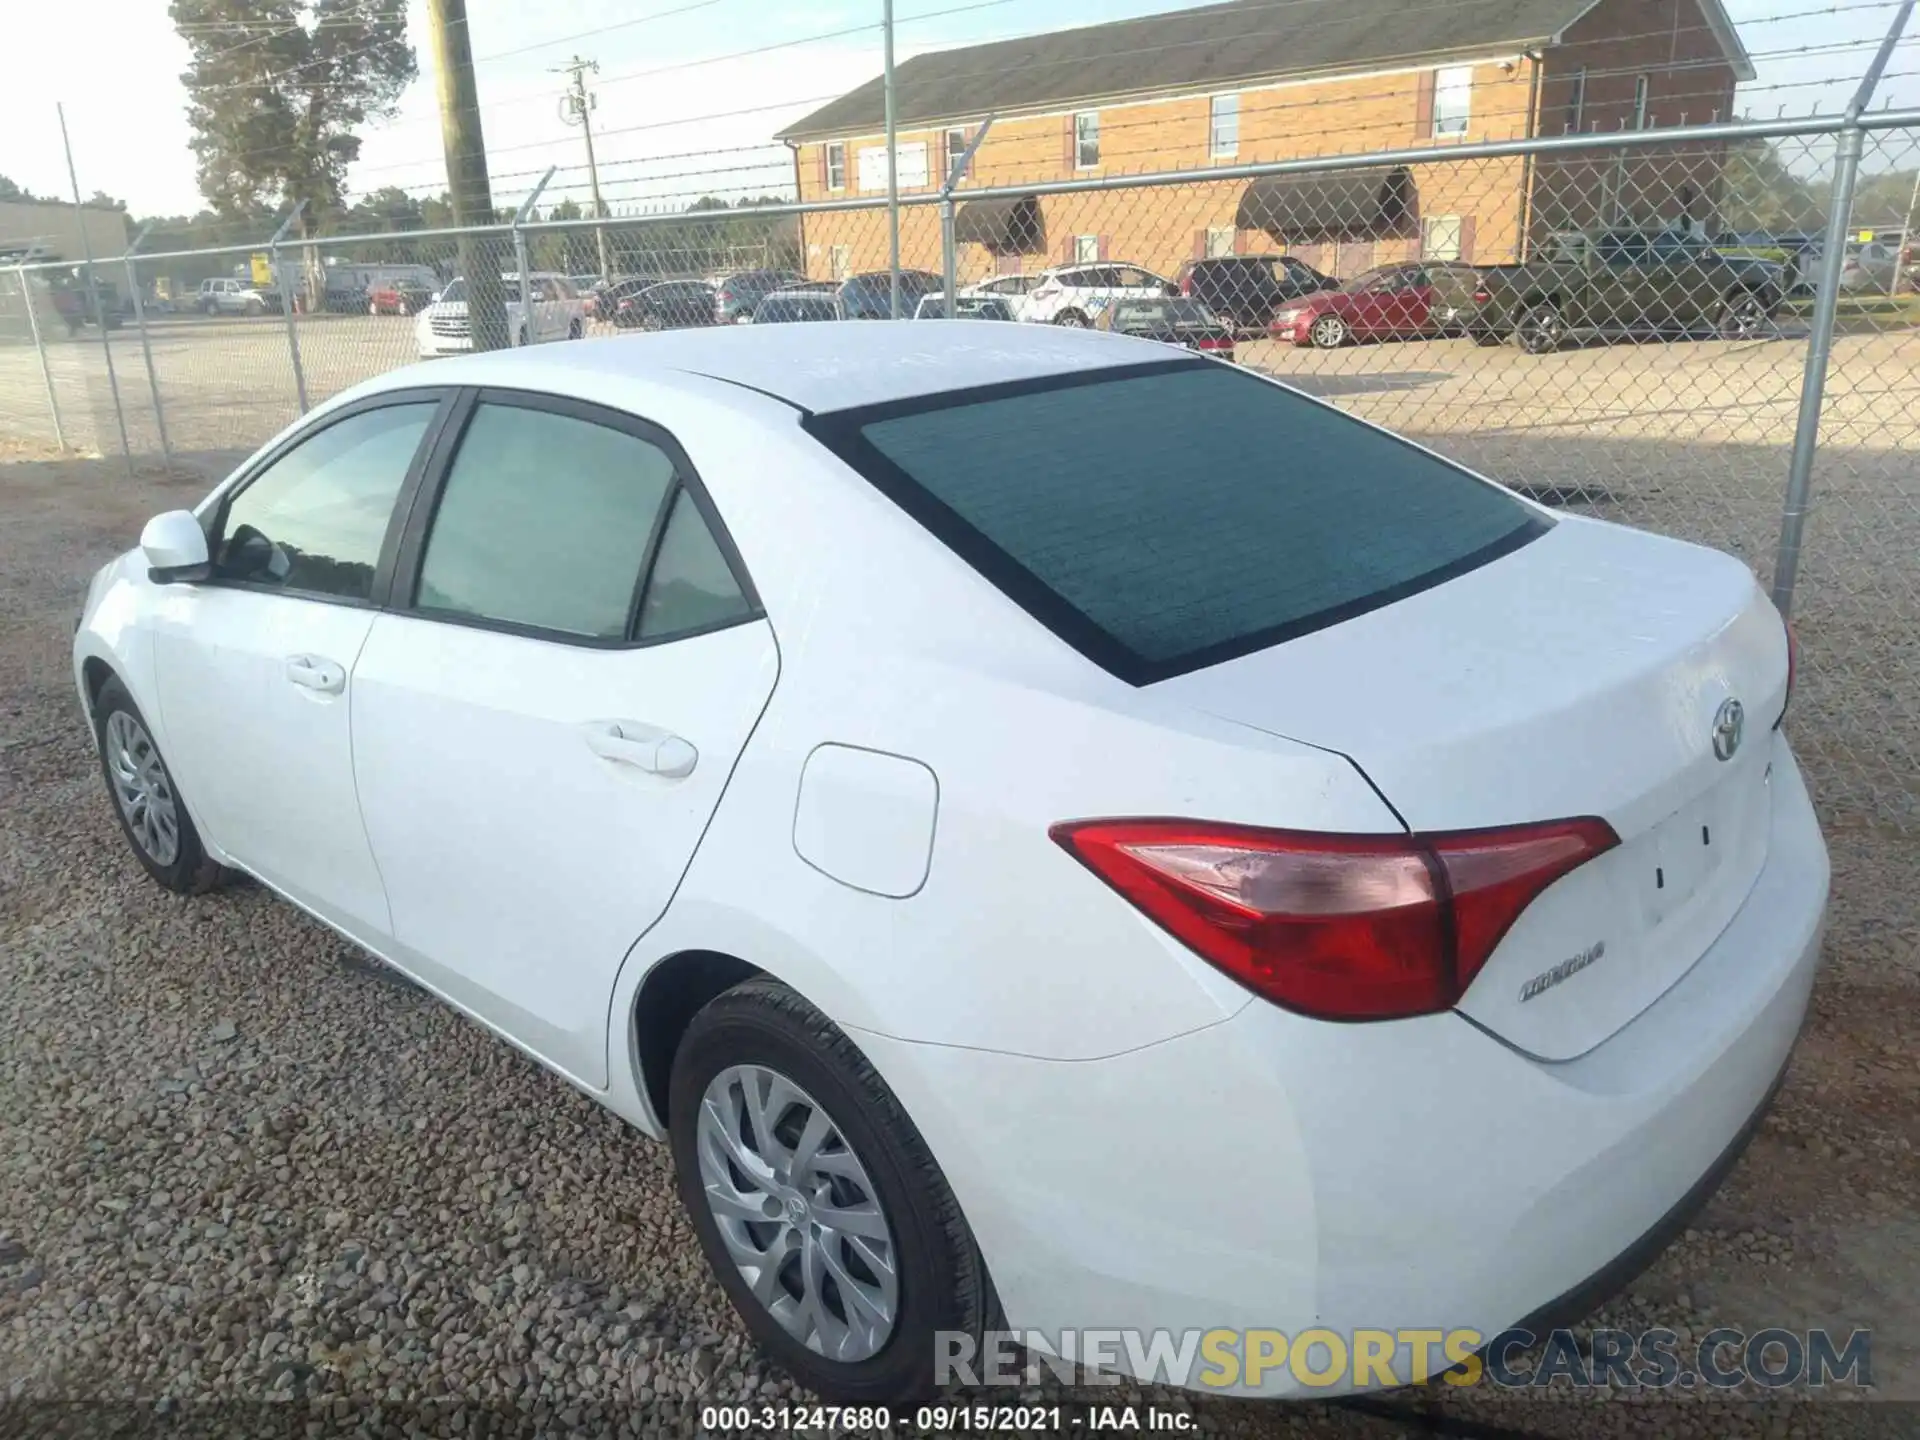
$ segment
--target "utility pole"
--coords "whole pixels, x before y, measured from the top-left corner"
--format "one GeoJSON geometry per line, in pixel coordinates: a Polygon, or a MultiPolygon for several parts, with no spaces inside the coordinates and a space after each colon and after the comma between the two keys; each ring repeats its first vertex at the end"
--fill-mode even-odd
{"type": "MultiPolygon", "coordinates": [[[[427,0],[428,25],[436,71],[444,155],[455,224],[463,229],[495,223],[469,33],[465,0],[427,0]]],[[[474,350],[504,348],[509,338],[500,269],[488,246],[471,235],[462,235],[458,241],[459,272],[466,282],[469,325],[474,350]]]]}
{"type": "MultiPolygon", "coordinates": [[[[591,127],[590,115],[598,99],[587,90],[585,76],[588,71],[598,73],[598,61],[584,59],[576,54],[568,63],[552,72],[571,75],[571,83],[561,102],[561,118],[570,125],[578,125],[583,131],[595,221],[603,221],[606,214],[601,198],[591,127]]],[[[611,282],[604,227],[596,223],[595,232],[600,275],[603,282],[611,282]]]]}

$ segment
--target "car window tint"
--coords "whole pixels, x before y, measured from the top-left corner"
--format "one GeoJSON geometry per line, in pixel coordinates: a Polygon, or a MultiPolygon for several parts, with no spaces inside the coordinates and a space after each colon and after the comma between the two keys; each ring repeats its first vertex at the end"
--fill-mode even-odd
{"type": "Polygon", "coordinates": [[[674,463],[663,450],[629,433],[549,411],[483,403],[472,417],[439,500],[422,559],[416,598],[419,607],[581,636],[611,640],[625,636],[649,536],[674,476],[674,463]]]}
{"type": "Polygon", "coordinates": [[[368,410],[329,425],[269,466],[233,498],[226,512],[215,570],[224,577],[306,593],[362,600],[369,599],[380,552],[398,492],[437,406],[433,401],[368,410]]]}
{"type": "Polygon", "coordinates": [[[1507,493],[1398,438],[1287,389],[1220,364],[1176,364],[1028,384],[1013,393],[953,394],[809,419],[806,427],[1049,628],[1124,680],[1140,684],[1267,645],[1425,588],[1531,539],[1550,523],[1507,493]]]}
{"type": "Polygon", "coordinates": [[[647,584],[638,631],[641,639],[656,639],[712,627],[744,618],[752,609],[693,498],[683,488],[676,498],[647,584]]]}

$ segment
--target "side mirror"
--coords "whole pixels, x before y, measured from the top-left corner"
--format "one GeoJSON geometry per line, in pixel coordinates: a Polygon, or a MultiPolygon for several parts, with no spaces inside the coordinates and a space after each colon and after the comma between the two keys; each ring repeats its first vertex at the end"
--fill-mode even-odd
{"type": "Polygon", "coordinates": [[[431,293],[431,303],[437,304],[442,302],[443,291],[436,290],[431,293]]]}
{"type": "Polygon", "coordinates": [[[157,584],[205,578],[210,570],[210,559],[206,534],[198,518],[189,510],[175,510],[155,516],[144,527],[140,537],[140,547],[149,566],[149,578],[157,584]]]}

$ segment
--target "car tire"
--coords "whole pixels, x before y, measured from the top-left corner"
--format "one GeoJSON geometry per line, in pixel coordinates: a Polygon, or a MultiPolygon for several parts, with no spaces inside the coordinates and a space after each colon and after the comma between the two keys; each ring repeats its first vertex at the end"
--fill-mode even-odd
{"type": "Polygon", "coordinates": [[[641,314],[639,325],[642,330],[657,332],[665,327],[661,316],[653,311],[646,311],[641,314]]]}
{"type": "Polygon", "coordinates": [[[1733,340],[1753,339],[1765,333],[1770,323],[1772,308],[1766,296],[1756,291],[1741,291],[1728,298],[1718,319],[1717,328],[1722,338],[1733,340]]]}
{"type": "Polygon", "coordinates": [[[1550,303],[1539,303],[1528,308],[1520,317],[1515,327],[1514,336],[1520,349],[1530,355],[1544,355],[1559,349],[1565,338],[1565,323],[1557,307],[1550,303]]]}
{"type": "Polygon", "coordinates": [[[883,1080],[843,1032],[803,998],[771,979],[755,979],[726,991],[695,1016],[676,1052],[670,1081],[669,1130],[679,1192],[709,1263],[760,1348],[807,1388],[834,1404],[900,1406],[933,1393],[937,1334],[957,1332],[978,1341],[997,1311],[982,1257],[946,1180],[919,1133],[883,1080]],[[835,1160],[796,1179],[785,1165],[798,1159],[803,1130],[817,1124],[828,1131],[812,1152],[835,1160]],[[826,1208],[862,1215],[864,1234],[812,1218],[826,1208]],[[778,1108],[756,1128],[746,1108],[749,1095],[778,1108]],[[844,1338],[846,1359],[825,1353],[844,1338]],[[761,1254],[778,1257],[771,1266],[750,1264],[761,1254]]]}
{"type": "Polygon", "coordinates": [[[519,329],[517,335],[516,346],[522,348],[527,347],[530,343],[530,337],[526,326],[522,325],[519,329]]]}
{"type": "Polygon", "coordinates": [[[155,882],[178,894],[202,894],[217,887],[230,873],[207,854],[144,717],[118,677],[110,677],[102,686],[94,705],[95,732],[103,778],[124,834],[137,859],[155,882]]]}
{"type": "Polygon", "coordinates": [[[1314,348],[1335,349],[1347,343],[1350,332],[1347,323],[1339,315],[1327,314],[1314,320],[1308,332],[1314,348]]]}
{"type": "Polygon", "coordinates": [[[581,320],[576,318],[570,322],[567,335],[568,340],[576,340],[582,337],[583,327],[581,320]]]}
{"type": "Polygon", "coordinates": [[[1087,316],[1082,312],[1076,309],[1070,309],[1062,312],[1054,318],[1053,324],[1071,328],[1089,328],[1090,322],[1087,316]]]}

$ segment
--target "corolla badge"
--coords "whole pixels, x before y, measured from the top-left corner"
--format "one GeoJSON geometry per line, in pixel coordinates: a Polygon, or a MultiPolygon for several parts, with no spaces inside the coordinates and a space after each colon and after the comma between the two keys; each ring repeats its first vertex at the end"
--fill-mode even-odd
{"type": "Polygon", "coordinates": [[[1729,761],[1738,750],[1742,742],[1744,729],[1744,707],[1738,699],[1730,698],[1722,702],[1715,715],[1712,727],[1712,743],[1715,756],[1720,761],[1729,761]]]}

